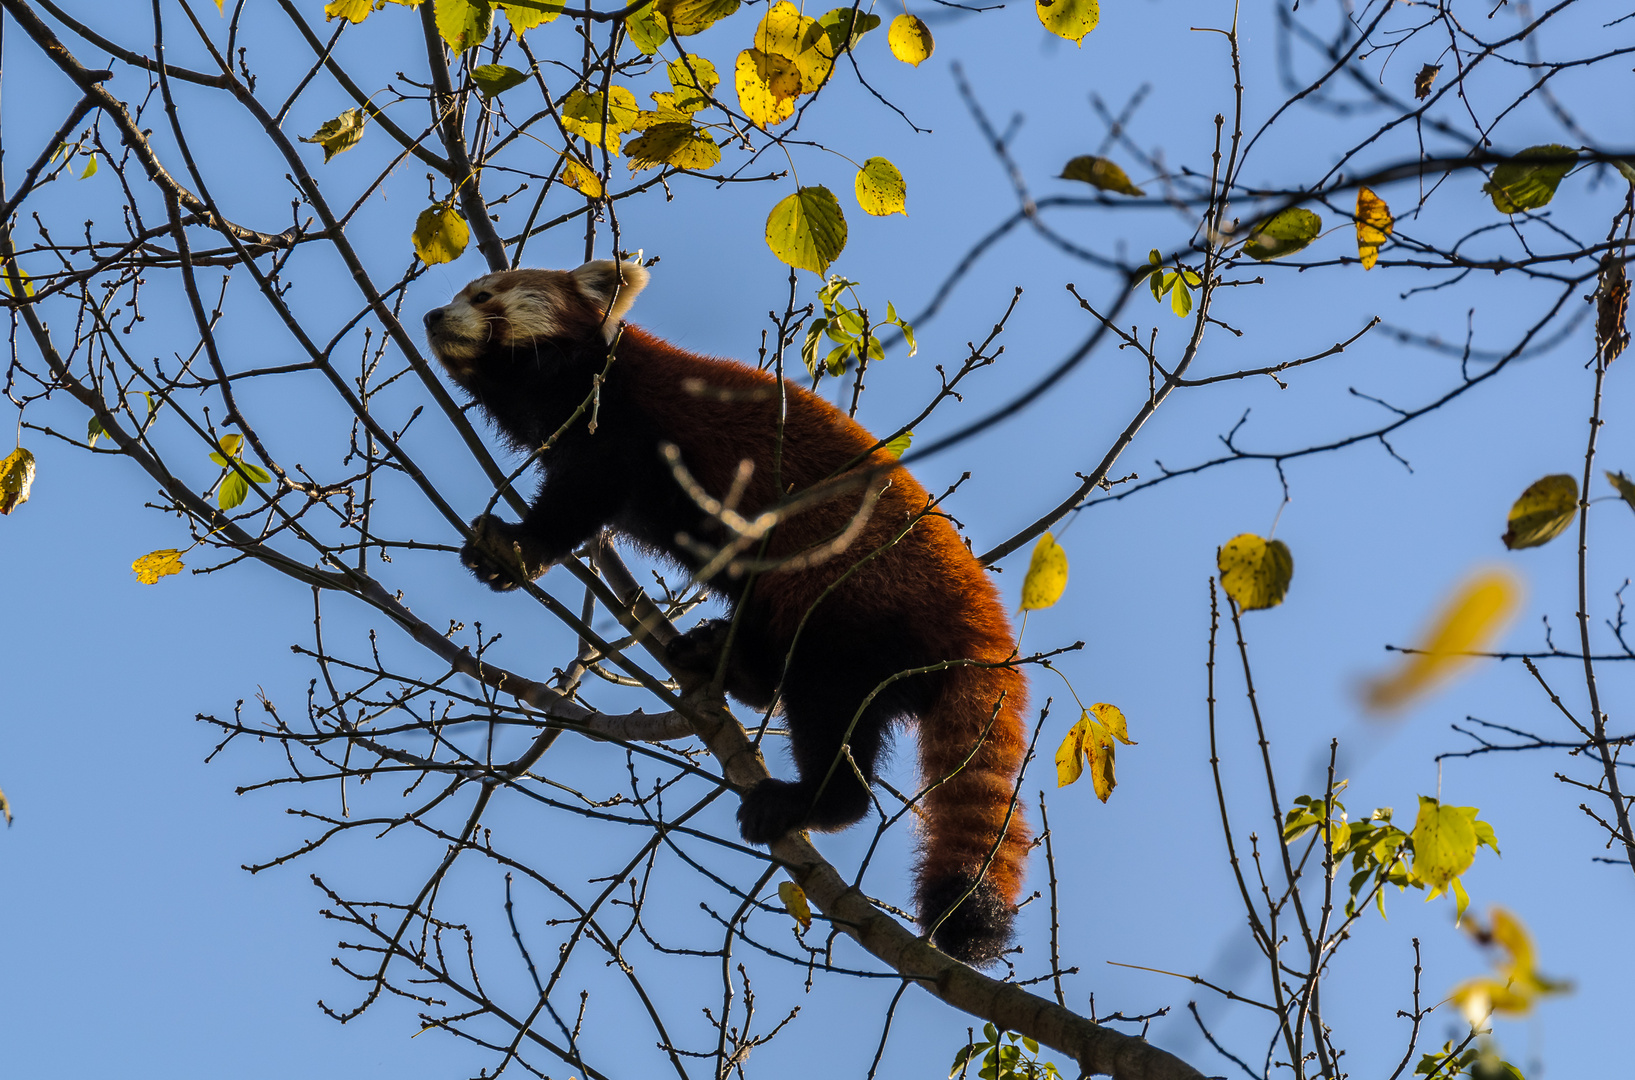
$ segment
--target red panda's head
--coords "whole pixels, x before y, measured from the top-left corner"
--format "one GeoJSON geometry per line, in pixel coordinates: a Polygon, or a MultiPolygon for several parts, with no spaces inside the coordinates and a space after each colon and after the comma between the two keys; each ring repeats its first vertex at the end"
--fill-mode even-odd
{"type": "Polygon", "coordinates": [[[571,271],[528,269],[503,271],[480,277],[463,288],[448,305],[427,312],[424,321],[431,350],[456,381],[463,381],[480,369],[484,356],[547,339],[609,342],[650,275],[639,263],[595,260],[571,271]]]}

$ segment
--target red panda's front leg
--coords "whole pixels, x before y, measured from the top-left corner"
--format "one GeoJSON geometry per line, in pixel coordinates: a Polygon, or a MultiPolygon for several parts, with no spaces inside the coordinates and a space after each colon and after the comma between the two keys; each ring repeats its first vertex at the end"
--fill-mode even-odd
{"type": "Polygon", "coordinates": [[[626,500],[626,473],[611,461],[608,468],[578,468],[550,474],[522,522],[512,523],[484,514],[471,523],[473,538],[461,546],[461,561],[480,581],[497,591],[509,591],[523,582],[537,579],[548,569],[605,528],[615,518],[626,500]]]}

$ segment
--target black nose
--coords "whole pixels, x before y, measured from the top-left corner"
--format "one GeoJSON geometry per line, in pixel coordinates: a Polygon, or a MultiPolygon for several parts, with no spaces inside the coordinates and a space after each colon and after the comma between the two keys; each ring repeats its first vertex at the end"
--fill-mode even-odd
{"type": "Polygon", "coordinates": [[[438,308],[427,312],[424,317],[424,324],[429,329],[434,326],[442,320],[444,316],[444,309],[438,308]]]}

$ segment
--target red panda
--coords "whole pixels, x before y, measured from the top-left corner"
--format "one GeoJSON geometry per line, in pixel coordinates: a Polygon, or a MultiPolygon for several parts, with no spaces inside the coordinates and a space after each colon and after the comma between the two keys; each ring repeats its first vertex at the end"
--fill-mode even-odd
{"type": "MultiPolygon", "coordinates": [[[[521,523],[479,517],[461,559],[486,585],[512,589],[520,572],[530,579],[608,527],[696,573],[706,564],[698,546],[729,543],[724,527],[687,494],[660,448],[673,444],[686,471],[711,497],[725,498],[746,459],[754,465],[737,507],[746,516],[853,468],[879,495],[869,513],[859,484],[779,522],[766,544],[749,552],[769,568],[750,575],[717,574],[706,584],[732,607],[734,620],[726,690],[752,708],[783,707],[798,780],[766,779],[744,796],[737,818],[746,841],[770,844],[792,829],[840,830],[868,813],[876,765],[899,721],[916,720],[924,797],[915,894],[919,921],[937,946],[962,961],[989,964],[1007,948],[1030,838],[1013,790],[1026,750],[1026,687],[1006,612],[992,583],[945,517],[928,512],[929,494],[860,425],[819,397],[786,381],[781,408],[775,376],[742,364],[689,353],[622,321],[649,276],[639,264],[593,261],[573,271],[513,270],[482,276],[424,318],[430,346],[454,382],[470,394],[516,449],[540,453],[544,482],[521,523]],[[825,558],[799,558],[847,533],[851,543],[825,558]],[[603,371],[593,426],[580,410],[603,371]]],[[[713,676],[729,622],[708,621],[671,643],[669,658],[677,671],[713,676]]]]}

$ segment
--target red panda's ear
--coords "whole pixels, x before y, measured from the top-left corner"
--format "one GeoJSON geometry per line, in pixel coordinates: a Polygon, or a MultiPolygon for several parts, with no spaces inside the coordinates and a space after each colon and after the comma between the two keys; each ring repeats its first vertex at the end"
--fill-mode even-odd
{"type": "Polygon", "coordinates": [[[611,341],[617,327],[649,280],[649,272],[636,261],[615,263],[610,260],[593,260],[570,272],[572,278],[586,297],[608,314],[603,329],[604,336],[611,341]]]}

